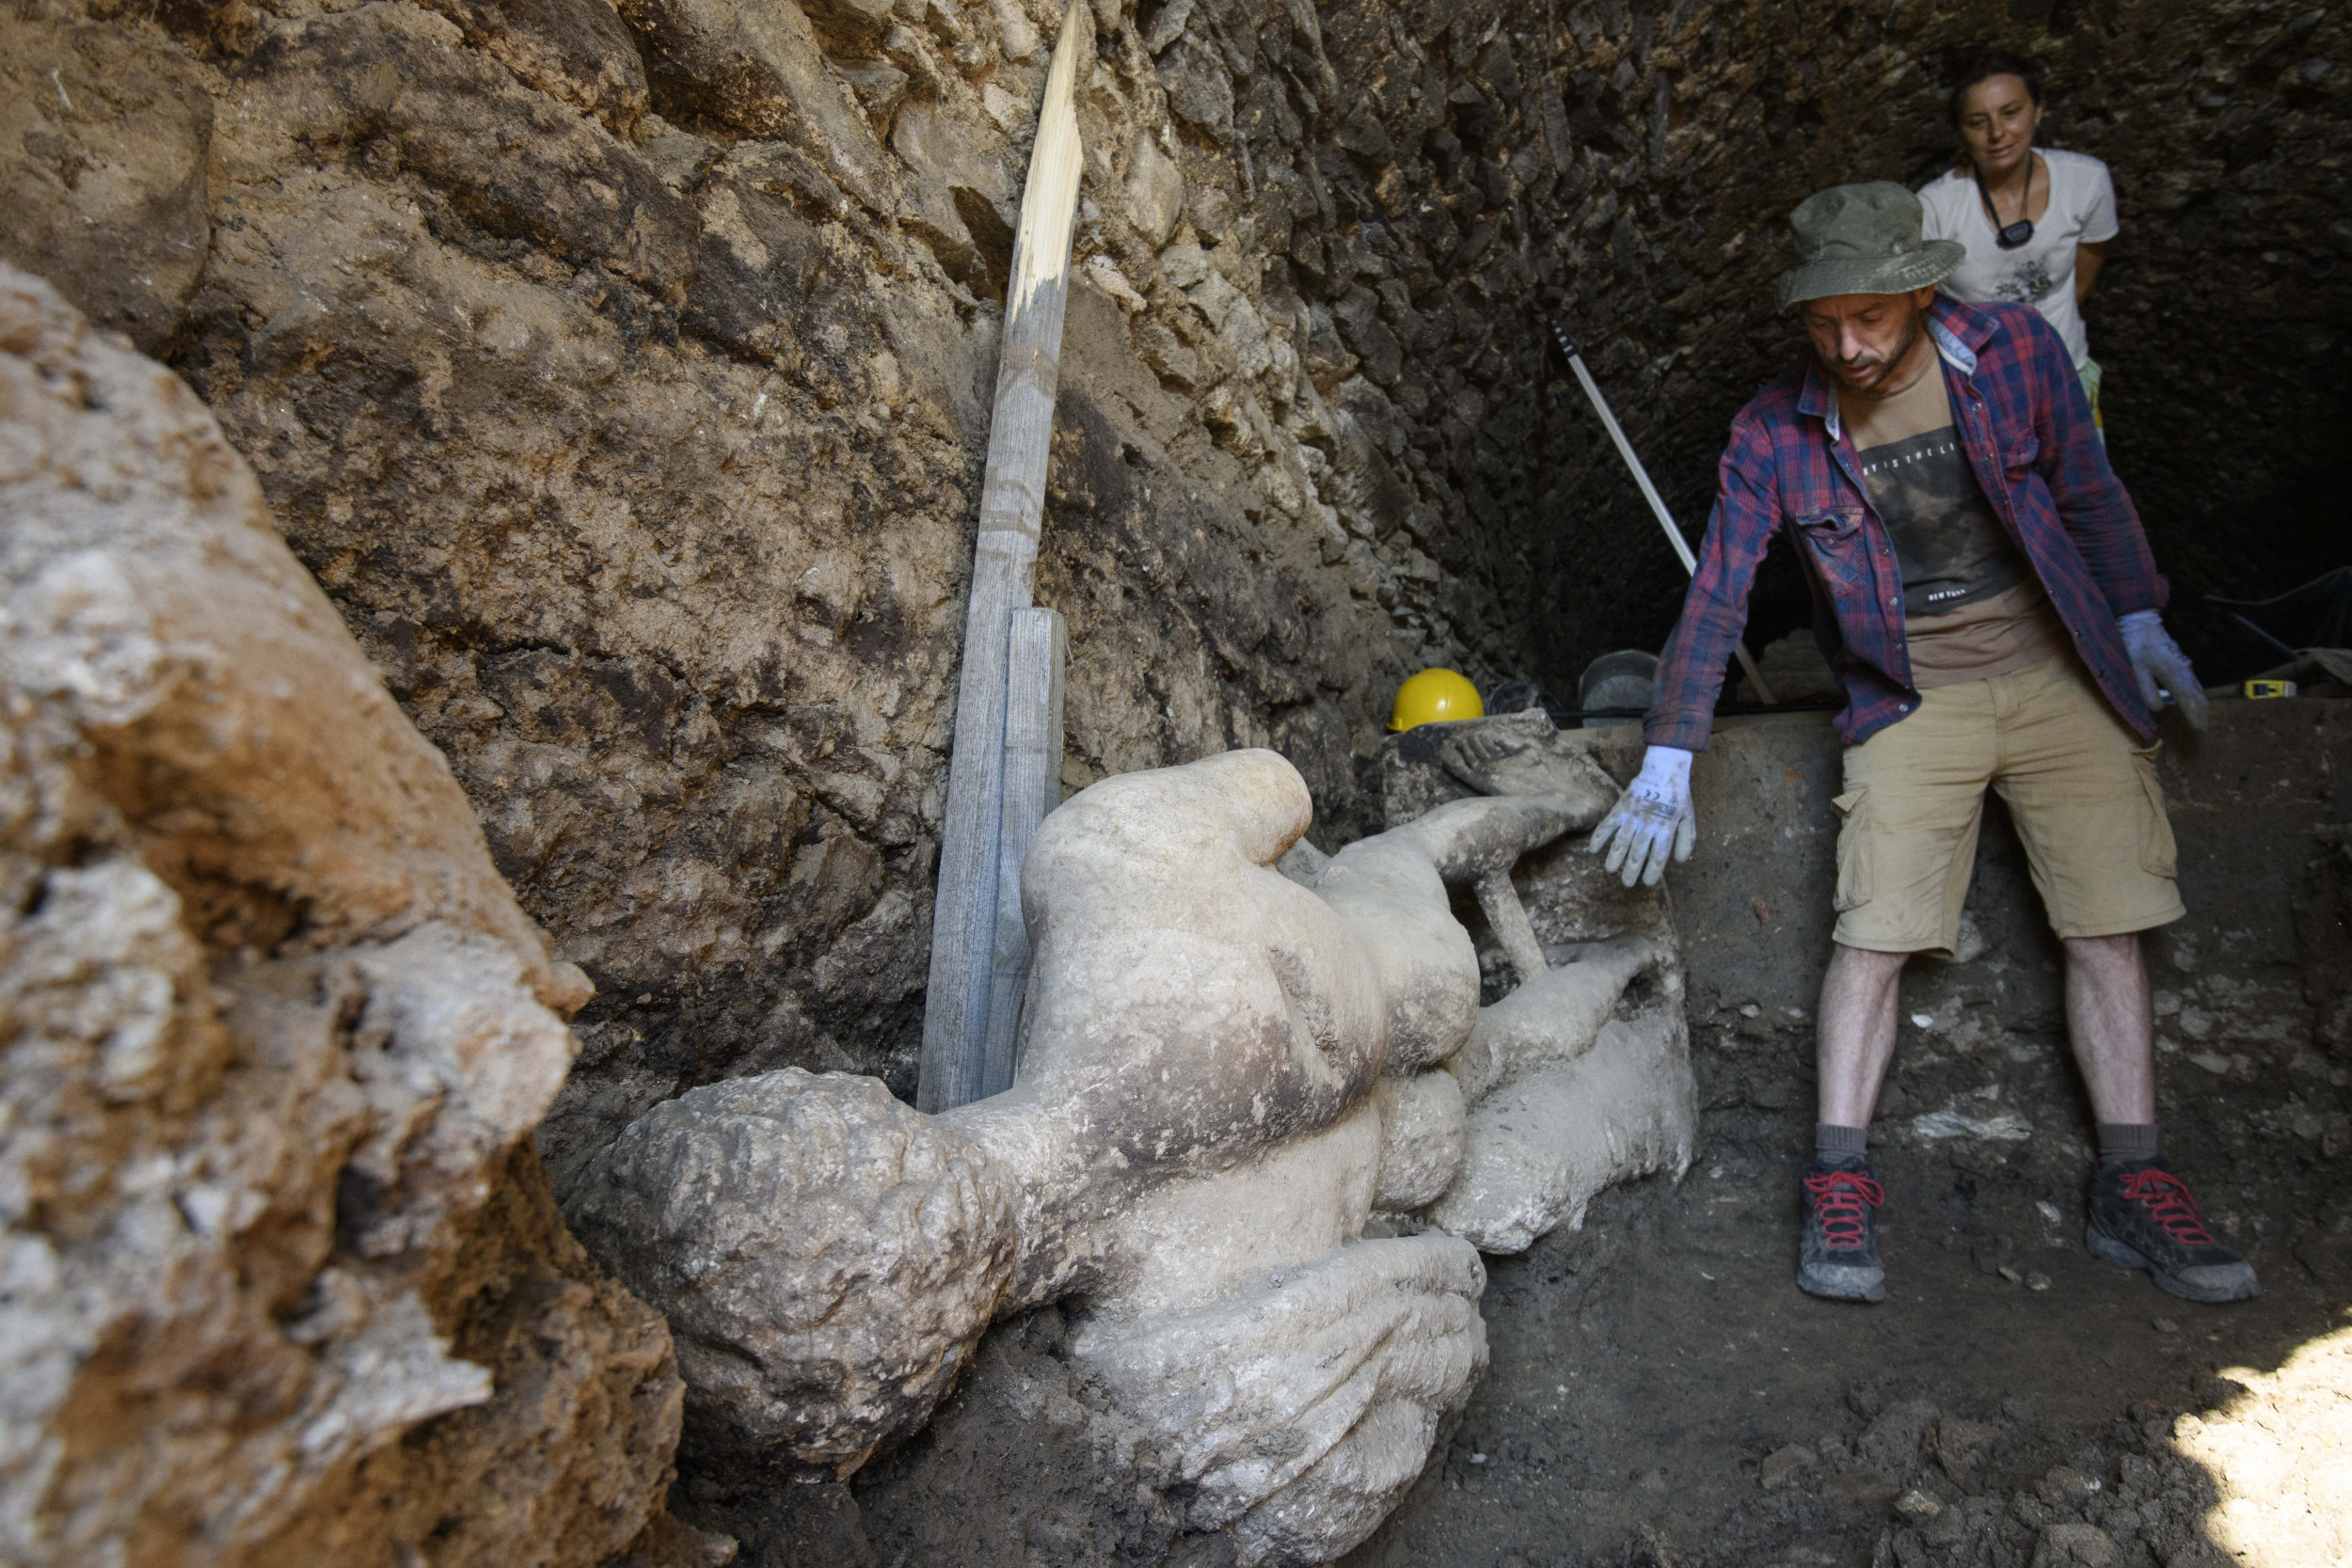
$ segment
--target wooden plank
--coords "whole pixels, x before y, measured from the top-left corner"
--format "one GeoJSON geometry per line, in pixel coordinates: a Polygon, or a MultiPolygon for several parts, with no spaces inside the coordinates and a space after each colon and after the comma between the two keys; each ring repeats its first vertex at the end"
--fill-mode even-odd
{"type": "Polygon", "coordinates": [[[918,1109],[940,1112],[980,1097],[984,1091],[991,983],[994,959],[1009,642],[1011,613],[1031,605],[1082,150],[1074,111],[1074,82],[1082,61],[1092,55],[1087,0],[1070,0],[1047,80],[1016,235],[968,607],[941,848],[917,1098],[918,1109]]]}
{"type": "Polygon", "coordinates": [[[1016,1072],[1018,1028],[1028,981],[1031,952],[1021,902],[1021,865],[1038,827],[1060,800],[1060,771],[1063,751],[1062,697],[1067,633],[1061,614],[1051,609],[1025,609],[1012,612],[1008,662],[1008,692],[994,955],[981,1094],[993,1095],[1010,1087],[1016,1072]]]}

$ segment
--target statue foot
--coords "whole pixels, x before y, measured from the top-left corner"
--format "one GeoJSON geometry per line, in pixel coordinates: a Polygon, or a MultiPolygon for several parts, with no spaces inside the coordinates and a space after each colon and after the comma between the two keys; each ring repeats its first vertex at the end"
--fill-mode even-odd
{"type": "Polygon", "coordinates": [[[1438,747],[1438,758],[1451,774],[1485,796],[1547,797],[1557,801],[1570,819],[1566,831],[1582,831],[1596,824],[1616,801],[1621,786],[1581,748],[1560,744],[1547,723],[1540,738],[1520,727],[1473,725],[1448,736],[1438,747]]]}

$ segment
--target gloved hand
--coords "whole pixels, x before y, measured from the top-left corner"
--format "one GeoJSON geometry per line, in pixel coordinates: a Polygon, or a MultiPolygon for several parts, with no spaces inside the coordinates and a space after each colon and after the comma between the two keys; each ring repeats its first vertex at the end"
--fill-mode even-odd
{"type": "Polygon", "coordinates": [[[2193,729],[2201,732],[2207,727],[2208,701],[2185,654],[2163,627],[2159,612],[2151,609],[2122,614],[2118,623],[2142,694],[2152,713],[2162,705],[2166,690],[2193,729]]]}
{"type": "Polygon", "coordinates": [[[1695,845],[1695,820],[1689,781],[1692,753],[1683,749],[1653,745],[1647,748],[1641,770],[1591,836],[1588,848],[1596,855],[1606,850],[1605,869],[1619,872],[1623,885],[1630,888],[1638,878],[1645,885],[1658,885],[1665,871],[1670,847],[1675,861],[1688,861],[1695,845]]]}

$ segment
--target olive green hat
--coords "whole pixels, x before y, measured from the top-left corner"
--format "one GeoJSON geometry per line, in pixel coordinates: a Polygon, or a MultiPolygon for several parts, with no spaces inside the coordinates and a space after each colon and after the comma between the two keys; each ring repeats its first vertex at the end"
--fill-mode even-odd
{"type": "Polygon", "coordinates": [[[1917,198],[1903,186],[1887,181],[1836,186],[1813,195],[1796,208],[1790,217],[1799,264],[1779,277],[1778,304],[1783,309],[1811,299],[1838,295],[1901,293],[1938,283],[1964,259],[1965,247],[1956,240],[1923,241],[1923,208],[1917,198]]]}

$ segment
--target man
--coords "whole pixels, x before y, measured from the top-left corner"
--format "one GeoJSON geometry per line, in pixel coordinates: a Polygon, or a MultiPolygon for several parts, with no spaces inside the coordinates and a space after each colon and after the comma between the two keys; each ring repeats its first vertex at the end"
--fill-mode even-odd
{"type": "Polygon", "coordinates": [[[1792,214],[1799,264],[1779,279],[1780,306],[1800,310],[1812,356],[1752,400],[1734,420],[1714,510],[1682,614],[1661,659],[1643,770],[1592,837],[1610,869],[1652,883],[1695,842],[1689,782],[1759,561],[1776,531],[1788,533],[1813,582],[1820,638],[1846,691],[1835,942],[1820,1001],[1817,1155],[1805,1171],[1800,1286],[1820,1296],[1877,1302],[1885,1292],[1871,1212],[1883,1194],[1866,1159],[1866,1132],[1896,1039],[1898,976],[1913,953],[1948,953],[1955,940],[1988,784],[2008,801],[2049,917],[2064,943],[2066,1016],[2099,1127],[2088,1239],[2091,1251],[2190,1299],[2227,1302],[2258,1293],[2253,1269],[2204,1230],[2192,1195],[2157,1154],[2150,991],[2136,933],[2181,917],[2170,835],[2153,767],[2156,709],[2169,695],[2195,727],[2205,721],[2202,691],[2158,616],[2168,596],[2129,496],[2110,469],[2063,341],[2031,308],[1939,298],[1933,286],[1962,259],[1957,242],[1923,242],[1921,204],[1900,185],[1878,182],[1819,192],[1792,214]]]}

